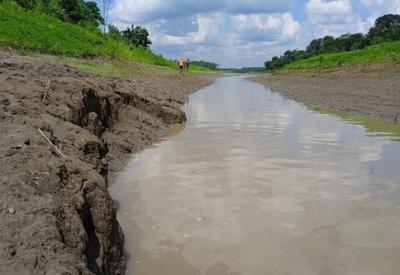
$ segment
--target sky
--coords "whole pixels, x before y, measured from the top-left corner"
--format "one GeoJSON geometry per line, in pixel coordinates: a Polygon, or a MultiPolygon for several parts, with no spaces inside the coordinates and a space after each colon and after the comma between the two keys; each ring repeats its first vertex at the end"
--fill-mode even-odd
{"type": "Polygon", "coordinates": [[[176,59],[181,56],[194,60],[205,60],[217,63],[222,67],[236,67],[263,66],[264,62],[274,56],[279,55],[289,49],[303,49],[312,39],[326,35],[338,36],[345,33],[367,32],[377,18],[388,13],[400,13],[400,0],[241,0],[113,0],[109,14],[109,22],[123,29],[133,24],[143,26],[149,30],[153,51],[171,59],[176,59]]]}

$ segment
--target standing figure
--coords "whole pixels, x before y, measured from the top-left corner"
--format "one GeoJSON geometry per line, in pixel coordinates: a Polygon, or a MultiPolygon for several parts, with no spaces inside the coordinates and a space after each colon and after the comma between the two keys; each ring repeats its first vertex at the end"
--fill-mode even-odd
{"type": "Polygon", "coordinates": [[[180,57],[180,58],[177,62],[178,67],[181,73],[182,73],[185,67],[186,62],[185,61],[183,57],[180,57]]]}
{"type": "Polygon", "coordinates": [[[186,69],[188,73],[189,71],[189,67],[191,62],[188,58],[186,61],[186,69]]]}

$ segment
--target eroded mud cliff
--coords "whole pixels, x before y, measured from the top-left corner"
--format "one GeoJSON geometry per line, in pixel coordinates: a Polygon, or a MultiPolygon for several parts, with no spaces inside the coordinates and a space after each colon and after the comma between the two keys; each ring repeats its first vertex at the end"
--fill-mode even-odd
{"type": "Polygon", "coordinates": [[[123,253],[123,233],[116,219],[116,210],[109,194],[107,178],[111,163],[114,170],[119,166],[118,159],[122,154],[139,150],[152,143],[168,131],[168,125],[185,121],[185,115],[180,109],[189,93],[211,83],[213,75],[179,75],[175,73],[161,73],[156,76],[144,75],[125,80],[114,77],[94,74],[66,66],[45,64],[27,60],[16,56],[0,53],[0,125],[1,129],[0,142],[0,216],[0,274],[124,274],[125,268],[123,253]]]}

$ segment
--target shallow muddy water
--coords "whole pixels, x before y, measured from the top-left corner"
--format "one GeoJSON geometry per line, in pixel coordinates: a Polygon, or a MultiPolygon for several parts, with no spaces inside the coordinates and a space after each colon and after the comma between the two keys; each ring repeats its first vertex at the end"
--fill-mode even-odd
{"type": "Polygon", "coordinates": [[[354,275],[382,274],[399,275],[400,269],[400,144],[390,137],[376,133],[367,133],[362,126],[342,121],[337,117],[314,112],[242,77],[230,77],[217,80],[215,84],[192,95],[186,108],[188,117],[186,128],[178,135],[168,138],[151,148],[133,156],[124,170],[117,175],[111,188],[112,195],[119,205],[118,216],[125,234],[129,274],[142,275],[239,274],[244,275],[318,274],[325,275],[349,274],[354,275]]]}

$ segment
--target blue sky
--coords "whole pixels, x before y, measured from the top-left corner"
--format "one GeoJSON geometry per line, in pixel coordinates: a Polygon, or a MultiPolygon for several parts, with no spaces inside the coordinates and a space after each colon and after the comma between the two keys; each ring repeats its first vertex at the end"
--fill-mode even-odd
{"type": "Polygon", "coordinates": [[[172,59],[182,56],[195,60],[206,60],[215,62],[225,67],[262,66],[265,61],[275,55],[279,55],[288,49],[303,48],[314,38],[326,35],[338,35],[349,32],[367,32],[377,17],[389,13],[400,13],[400,0],[246,0],[242,1],[236,0],[113,0],[111,5],[109,22],[123,29],[132,24],[145,26],[150,32],[154,51],[172,59]]]}

